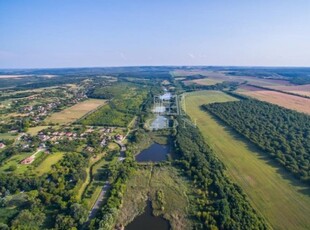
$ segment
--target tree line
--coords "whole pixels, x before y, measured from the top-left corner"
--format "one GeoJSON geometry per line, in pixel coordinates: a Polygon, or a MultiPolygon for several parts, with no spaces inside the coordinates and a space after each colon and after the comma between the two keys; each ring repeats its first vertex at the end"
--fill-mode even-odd
{"type": "Polygon", "coordinates": [[[220,119],[233,128],[239,133],[258,146],[265,152],[274,158],[287,170],[295,175],[296,177],[309,184],[310,180],[310,122],[310,116],[287,109],[268,103],[252,99],[222,103],[216,103],[202,106],[202,107],[220,119]]]}
{"type": "MultiPolygon", "coordinates": [[[[175,145],[176,143],[176,151],[181,159],[176,160],[177,164],[188,178],[190,178],[193,185],[193,190],[196,194],[194,206],[193,215],[197,221],[195,225],[195,229],[267,229],[266,223],[251,206],[246,196],[238,185],[231,182],[225,174],[225,168],[221,161],[217,158],[210,147],[206,145],[200,133],[196,127],[189,125],[185,126],[178,124],[175,145]]],[[[177,123],[182,124],[181,118],[177,123]]]]}

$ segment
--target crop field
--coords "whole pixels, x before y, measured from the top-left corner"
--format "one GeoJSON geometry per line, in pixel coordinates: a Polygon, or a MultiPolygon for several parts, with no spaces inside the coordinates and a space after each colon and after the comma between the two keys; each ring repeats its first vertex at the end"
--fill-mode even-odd
{"type": "Polygon", "coordinates": [[[171,167],[158,167],[154,166],[153,169],[147,166],[144,168],[140,168],[130,179],[127,184],[127,190],[124,196],[123,204],[118,217],[117,222],[126,225],[133,220],[134,217],[142,213],[146,205],[146,201],[149,193],[150,198],[152,201],[153,213],[156,215],[160,215],[164,214],[164,218],[170,221],[172,229],[190,229],[190,223],[187,217],[187,209],[189,205],[187,194],[188,190],[186,182],[179,176],[177,170],[171,167]],[[156,197],[156,192],[162,191],[164,204],[164,213],[161,208],[156,197]]]}
{"type": "Polygon", "coordinates": [[[249,198],[253,206],[259,212],[263,215],[271,226],[275,229],[309,229],[310,225],[310,220],[309,216],[310,210],[310,195],[309,188],[290,176],[276,164],[254,146],[228,127],[224,125],[206,112],[201,110],[200,106],[207,103],[231,101],[235,99],[221,92],[215,91],[202,91],[185,95],[185,104],[186,110],[191,119],[195,120],[206,141],[225,165],[230,177],[239,185],[240,185],[249,198]]]}
{"type": "Polygon", "coordinates": [[[65,154],[61,152],[58,152],[51,154],[45,159],[44,160],[35,170],[37,173],[37,175],[44,175],[42,174],[47,173],[51,170],[52,166],[62,159],[64,155],[65,154]]]}
{"type": "Polygon", "coordinates": [[[310,84],[305,84],[307,85],[300,85],[284,86],[275,86],[270,88],[272,88],[274,89],[283,91],[292,93],[306,96],[310,96],[310,84]]]}
{"type": "Polygon", "coordinates": [[[279,105],[280,106],[308,114],[310,114],[310,99],[305,98],[274,91],[261,89],[256,87],[250,86],[242,86],[237,92],[257,99],[279,105]]]}
{"type": "Polygon", "coordinates": [[[106,102],[105,100],[95,99],[91,99],[84,101],[77,104],[69,108],[67,108],[59,112],[53,114],[49,117],[46,120],[47,123],[52,122],[52,123],[65,124],[73,122],[87,114],[89,112],[105,104],[106,102]]]}
{"type": "Polygon", "coordinates": [[[206,79],[201,79],[193,80],[194,83],[202,85],[214,85],[218,83],[222,83],[224,81],[210,78],[204,78],[206,79]]]}
{"type": "Polygon", "coordinates": [[[187,85],[196,83],[197,84],[202,85],[206,85],[206,86],[210,85],[214,85],[218,83],[222,83],[223,81],[224,80],[219,80],[211,78],[202,78],[204,79],[188,80],[183,82],[187,85]]]}
{"type": "Polygon", "coordinates": [[[232,81],[241,83],[247,81],[249,85],[250,84],[259,86],[264,87],[269,87],[271,88],[276,87],[280,87],[295,86],[289,82],[289,81],[281,79],[272,79],[262,78],[251,76],[233,76],[224,71],[215,71],[193,70],[189,71],[181,70],[177,70],[179,71],[175,71],[171,74],[175,77],[181,77],[185,79],[184,83],[188,83],[195,82],[198,84],[206,85],[210,85],[218,83],[225,81],[232,81]],[[206,79],[208,80],[202,79],[192,80],[186,81],[186,78],[195,75],[200,75],[208,78],[206,79]]]}

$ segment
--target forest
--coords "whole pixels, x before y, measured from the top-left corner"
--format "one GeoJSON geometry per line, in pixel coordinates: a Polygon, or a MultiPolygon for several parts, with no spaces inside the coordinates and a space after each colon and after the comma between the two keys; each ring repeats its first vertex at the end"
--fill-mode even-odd
{"type": "MultiPolygon", "coordinates": [[[[214,154],[211,148],[204,143],[202,136],[196,127],[192,125],[180,125],[177,127],[176,144],[176,150],[180,158],[176,164],[182,169],[184,173],[191,181],[197,197],[195,200],[193,216],[198,220],[195,227],[197,229],[267,229],[266,223],[251,206],[245,195],[239,186],[231,182],[225,174],[225,167],[214,154]]],[[[181,123],[180,118],[177,122],[181,123]]]]}
{"type": "MultiPolygon", "coordinates": [[[[18,176],[13,174],[9,177],[5,174],[0,174],[0,192],[7,195],[14,194],[11,199],[0,199],[1,207],[5,209],[9,214],[12,209],[16,213],[12,218],[4,221],[10,223],[11,229],[38,229],[47,228],[66,229],[79,228],[87,221],[88,215],[88,210],[84,205],[77,202],[76,195],[76,186],[79,181],[84,181],[86,176],[85,169],[89,160],[89,156],[85,154],[71,153],[67,153],[63,159],[54,165],[51,172],[39,178],[22,175],[18,176]]],[[[0,229],[8,229],[7,224],[1,224],[0,229]]]]}
{"type": "Polygon", "coordinates": [[[204,105],[203,108],[223,121],[260,148],[274,158],[286,169],[292,173],[301,180],[309,184],[310,180],[310,174],[309,170],[310,166],[309,162],[310,158],[310,116],[277,106],[269,103],[256,100],[249,99],[238,101],[204,105]]]}
{"type": "Polygon", "coordinates": [[[79,121],[81,124],[88,125],[109,125],[123,127],[127,126],[134,116],[139,114],[143,102],[147,97],[149,88],[145,86],[146,87],[137,86],[133,84],[129,83],[117,83],[111,86],[99,87],[94,89],[89,96],[95,98],[107,99],[110,100],[108,105],[102,107],[93,113],[92,113],[83,119],[79,121]]]}

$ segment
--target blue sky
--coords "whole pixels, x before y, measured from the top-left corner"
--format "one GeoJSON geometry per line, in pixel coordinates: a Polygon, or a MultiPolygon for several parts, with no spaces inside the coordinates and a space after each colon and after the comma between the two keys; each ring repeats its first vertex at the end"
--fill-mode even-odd
{"type": "Polygon", "coordinates": [[[251,66],[310,66],[310,0],[304,0],[172,0],[155,1],[145,0],[39,0],[0,0],[0,68],[20,68],[110,66],[151,65],[228,65],[251,66]]]}

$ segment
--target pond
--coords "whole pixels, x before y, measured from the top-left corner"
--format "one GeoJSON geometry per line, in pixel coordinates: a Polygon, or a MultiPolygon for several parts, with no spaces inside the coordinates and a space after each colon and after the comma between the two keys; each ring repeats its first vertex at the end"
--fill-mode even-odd
{"type": "Polygon", "coordinates": [[[134,219],[133,222],[129,223],[125,228],[125,230],[169,230],[170,228],[169,222],[163,218],[156,216],[153,215],[152,210],[151,201],[149,200],[148,199],[147,204],[144,213],[134,219]]]}
{"type": "Polygon", "coordinates": [[[170,94],[172,93],[168,92],[166,93],[165,93],[159,97],[160,99],[165,100],[170,100],[172,95],[170,94]]]}
{"type": "Polygon", "coordinates": [[[152,122],[150,126],[150,129],[153,130],[163,129],[168,128],[168,119],[164,116],[158,115],[157,114],[155,118],[152,122]]]}
{"type": "Polygon", "coordinates": [[[153,143],[150,147],[142,151],[136,156],[136,160],[139,162],[154,162],[165,161],[169,152],[169,147],[166,145],[161,145],[157,143],[153,143]]]}

